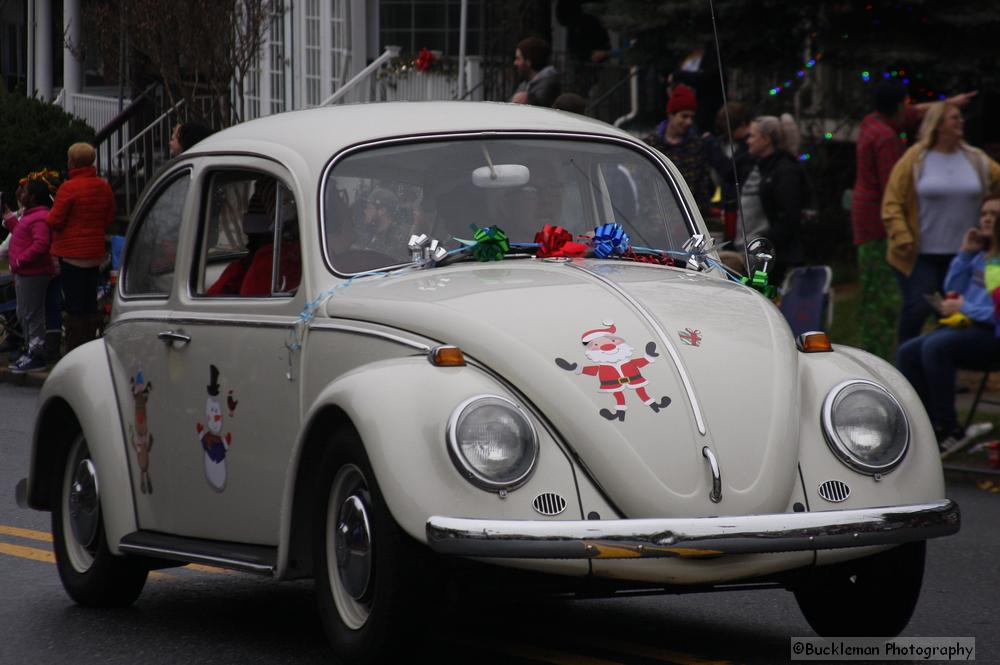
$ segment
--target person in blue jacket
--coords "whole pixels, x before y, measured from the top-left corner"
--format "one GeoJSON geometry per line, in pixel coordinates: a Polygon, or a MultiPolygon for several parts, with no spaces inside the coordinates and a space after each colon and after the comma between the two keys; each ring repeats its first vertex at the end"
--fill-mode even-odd
{"type": "Polygon", "coordinates": [[[939,298],[927,293],[940,314],[939,328],[905,342],[897,350],[896,365],[917,391],[930,417],[943,457],[960,448],[969,440],[958,422],[954,401],[957,367],[977,367],[994,354],[996,336],[994,328],[994,302],[986,288],[984,279],[985,265],[1000,207],[1000,198],[990,197],[982,205],[978,228],[970,229],[965,235],[959,252],[951,262],[944,284],[947,297],[939,298]]]}

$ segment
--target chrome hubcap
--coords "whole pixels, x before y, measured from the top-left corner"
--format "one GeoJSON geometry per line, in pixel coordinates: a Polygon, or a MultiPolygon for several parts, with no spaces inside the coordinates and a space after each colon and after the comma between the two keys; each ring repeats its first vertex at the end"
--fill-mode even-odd
{"type": "Polygon", "coordinates": [[[371,576],[372,564],[372,542],[368,516],[364,503],[359,496],[352,494],[345,499],[339,512],[335,543],[338,575],[345,590],[352,599],[361,600],[367,592],[371,576]]]}
{"type": "Polygon", "coordinates": [[[96,471],[90,459],[82,459],[77,466],[69,490],[68,504],[70,525],[76,541],[86,549],[91,549],[96,541],[99,523],[99,495],[96,471]]]}

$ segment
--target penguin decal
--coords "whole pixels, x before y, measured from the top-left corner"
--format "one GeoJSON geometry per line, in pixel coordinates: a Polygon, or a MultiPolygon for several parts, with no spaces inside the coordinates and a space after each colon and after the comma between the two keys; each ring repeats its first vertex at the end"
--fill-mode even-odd
{"type": "MultiPolygon", "coordinates": [[[[196,428],[203,453],[204,468],[206,479],[214,491],[221,492],[225,490],[227,478],[226,456],[232,442],[231,433],[222,434],[223,422],[222,406],[219,400],[219,369],[214,365],[210,365],[210,382],[206,387],[208,395],[205,408],[207,424],[197,423],[196,428]]],[[[234,415],[235,404],[230,390],[230,416],[234,415]]]]}

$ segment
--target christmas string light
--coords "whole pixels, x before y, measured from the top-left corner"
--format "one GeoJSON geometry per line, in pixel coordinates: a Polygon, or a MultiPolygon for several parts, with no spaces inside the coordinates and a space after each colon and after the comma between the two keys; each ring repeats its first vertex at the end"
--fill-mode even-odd
{"type": "MultiPolygon", "coordinates": [[[[816,66],[823,56],[822,51],[804,62],[804,69],[797,70],[795,75],[798,79],[806,76],[806,70],[816,66]]],[[[768,90],[770,96],[775,96],[788,89],[792,88],[794,84],[794,79],[787,79],[782,83],[775,85],[768,90]]]]}

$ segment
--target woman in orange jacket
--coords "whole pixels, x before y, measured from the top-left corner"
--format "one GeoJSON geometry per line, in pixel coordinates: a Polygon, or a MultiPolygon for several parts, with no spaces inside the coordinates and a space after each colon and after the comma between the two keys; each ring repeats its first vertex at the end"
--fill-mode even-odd
{"type": "Polygon", "coordinates": [[[66,323],[66,343],[67,351],[95,338],[100,325],[100,316],[97,305],[99,267],[106,256],[105,235],[115,216],[115,201],[113,192],[107,181],[97,175],[95,165],[96,151],[89,143],[74,143],[68,150],[69,179],[60,187],[48,217],[48,223],[52,231],[51,254],[59,259],[66,323]]]}

